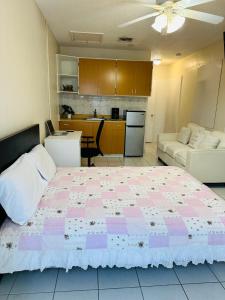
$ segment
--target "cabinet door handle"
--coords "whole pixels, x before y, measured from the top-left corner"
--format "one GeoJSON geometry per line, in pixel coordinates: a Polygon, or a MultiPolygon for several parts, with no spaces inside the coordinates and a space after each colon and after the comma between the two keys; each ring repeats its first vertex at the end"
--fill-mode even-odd
{"type": "Polygon", "coordinates": [[[67,123],[62,124],[65,126],[69,126],[69,124],[67,123]]]}
{"type": "Polygon", "coordinates": [[[135,89],[135,96],[137,94],[136,87],[135,89]]]}

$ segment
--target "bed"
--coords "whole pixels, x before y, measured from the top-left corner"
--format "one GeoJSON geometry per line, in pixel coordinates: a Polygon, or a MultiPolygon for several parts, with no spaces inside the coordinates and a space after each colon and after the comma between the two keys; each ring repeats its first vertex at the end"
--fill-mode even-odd
{"type": "Polygon", "coordinates": [[[207,187],[181,169],[174,167],[118,167],[114,168],[59,168],[54,178],[49,184],[34,216],[23,226],[16,225],[6,217],[0,229],[0,273],[11,273],[17,271],[43,269],[53,267],[69,269],[75,266],[85,269],[89,266],[96,268],[100,267],[113,266],[129,268],[134,267],[163,266],[172,268],[174,264],[186,266],[190,261],[194,264],[217,261],[225,261],[225,201],[219,197],[207,187]]]}

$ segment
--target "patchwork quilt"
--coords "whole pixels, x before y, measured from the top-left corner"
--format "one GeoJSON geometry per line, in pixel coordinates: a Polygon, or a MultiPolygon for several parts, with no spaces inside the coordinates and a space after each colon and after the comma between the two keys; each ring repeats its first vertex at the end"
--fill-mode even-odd
{"type": "Polygon", "coordinates": [[[20,226],[7,219],[0,230],[0,273],[5,273],[24,270],[44,269],[51,267],[60,267],[69,269],[75,266],[85,268],[89,266],[96,267],[114,266],[130,268],[136,266],[144,267],[162,264],[167,267],[172,267],[174,263],[185,266],[188,262],[202,263],[206,260],[211,263],[215,260],[220,261],[225,260],[225,201],[219,197],[207,187],[192,177],[183,170],[175,167],[119,167],[117,168],[60,168],[54,178],[49,184],[46,191],[41,200],[35,215],[24,226],[20,226]]]}

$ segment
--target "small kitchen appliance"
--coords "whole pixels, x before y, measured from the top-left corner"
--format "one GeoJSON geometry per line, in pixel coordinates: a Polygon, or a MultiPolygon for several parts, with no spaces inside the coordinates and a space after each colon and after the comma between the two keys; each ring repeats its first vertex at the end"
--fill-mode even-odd
{"type": "Polygon", "coordinates": [[[112,108],[111,113],[111,118],[114,119],[119,119],[119,108],[112,108]]]}

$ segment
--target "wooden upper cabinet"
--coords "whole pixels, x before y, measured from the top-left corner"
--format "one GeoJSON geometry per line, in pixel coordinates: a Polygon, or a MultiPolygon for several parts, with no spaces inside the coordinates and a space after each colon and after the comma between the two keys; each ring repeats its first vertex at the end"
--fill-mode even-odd
{"type": "Polygon", "coordinates": [[[134,75],[135,77],[134,82],[135,80],[134,88],[134,94],[138,96],[150,96],[151,94],[152,76],[152,72],[153,66],[152,62],[147,62],[143,61],[137,62],[139,61],[135,62],[135,68],[134,75]]]}
{"type": "Polygon", "coordinates": [[[99,65],[98,84],[98,95],[115,95],[116,91],[115,89],[116,87],[116,71],[115,73],[116,67],[116,61],[114,60],[99,60],[99,65]]]}
{"type": "Polygon", "coordinates": [[[133,74],[135,64],[133,63],[135,62],[128,61],[124,61],[120,60],[122,61],[117,61],[116,78],[116,94],[119,95],[134,95],[134,72],[133,74]]]}
{"type": "Polygon", "coordinates": [[[101,59],[90,59],[82,58],[79,62],[79,93],[82,95],[113,96],[111,95],[126,96],[151,96],[152,71],[152,62],[142,61],[107,60],[101,59]]]}
{"type": "Polygon", "coordinates": [[[79,93],[82,95],[98,95],[98,76],[99,72],[98,65],[98,60],[96,59],[90,59],[82,58],[80,59],[79,60],[79,93]]]}

